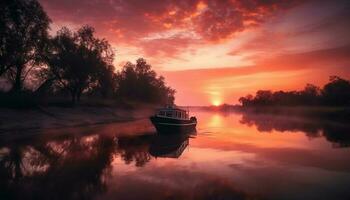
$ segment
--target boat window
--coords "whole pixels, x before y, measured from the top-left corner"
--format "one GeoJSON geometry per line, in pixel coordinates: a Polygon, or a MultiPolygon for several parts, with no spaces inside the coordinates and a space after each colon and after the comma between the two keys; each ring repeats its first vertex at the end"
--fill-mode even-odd
{"type": "Polygon", "coordinates": [[[167,111],[166,114],[167,117],[172,117],[172,112],[171,111],[167,111]]]}
{"type": "Polygon", "coordinates": [[[165,114],[165,112],[164,111],[160,111],[159,114],[159,115],[164,116],[165,114]]]}

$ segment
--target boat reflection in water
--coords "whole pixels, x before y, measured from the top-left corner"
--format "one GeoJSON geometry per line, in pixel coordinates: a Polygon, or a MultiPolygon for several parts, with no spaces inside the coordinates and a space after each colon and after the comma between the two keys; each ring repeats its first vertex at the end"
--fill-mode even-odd
{"type": "Polygon", "coordinates": [[[156,134],[153,139],[149,150],[150,154],[154,157],[162,157],[175,158],[179,158],[183,152],[187,147],[189,144],[189,138],[195,135],[196,134],[195,130],[194,132],[185,133],[173,134],[156,134]]]}
{"type": "Polygon", "coordinates": [[[169,106],[158,110],[155,115],[150,117],[150,119],[157,131],[157,133],[154,137],[151,143],[150,149],[150,154],[155,157],[179,158],[183,152],[189,144],[189,137],[196,134],[196,129],[197,121],[196,117],[189,117],[189,111],[173,106],[169,106]]]}

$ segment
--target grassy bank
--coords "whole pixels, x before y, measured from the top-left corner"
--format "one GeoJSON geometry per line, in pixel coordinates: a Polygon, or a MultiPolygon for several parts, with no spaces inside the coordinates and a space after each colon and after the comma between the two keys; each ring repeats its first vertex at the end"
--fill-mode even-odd
{"type": "Polygon", "coordinates": [[[39,106],[32,108],[22,109],[4,108],[0,108],[0,132],[17,131],[21,131],[30,129],[49,128],[57,128],[68,127],[83,126],[97,124],[117,122],[126,121],[130,121],[138,119],[146,118],[152,114],[155,106],[145,105],[130,105],[124,108],[119,106],[109,106],[97,104],[93,104],[90,102],[85,104],[77,106],[39,106]]]}

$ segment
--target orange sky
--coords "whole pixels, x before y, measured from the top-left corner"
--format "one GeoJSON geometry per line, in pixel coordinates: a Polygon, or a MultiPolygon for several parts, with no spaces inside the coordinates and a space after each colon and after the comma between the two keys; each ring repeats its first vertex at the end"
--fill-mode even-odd
{"type": "Polygon", "coordinates": [[[74,29],[86,24],[94,26],[99,37],[104,37],[112,44],[116,52],[115,63],[118,69],[127,61],[133,61],[140,57],[145,57],[157,72],[165,77],[168,84],[177,90],[176,103],[180,105],[205,105],[225,103],[237,103],[238,98],[249,93],[254,94],[257,89],[285,90],[300,89],[307,83],[321,85],[325,83],[330,75],[337,75],[350,79],[350,5],[349,1],[343,0],[334,1],[280,0],[261,1],[257,0],[110,0],[89,1],[68,0],[39,0],[53,21],[52,33],[64,25],[74,29]]]}

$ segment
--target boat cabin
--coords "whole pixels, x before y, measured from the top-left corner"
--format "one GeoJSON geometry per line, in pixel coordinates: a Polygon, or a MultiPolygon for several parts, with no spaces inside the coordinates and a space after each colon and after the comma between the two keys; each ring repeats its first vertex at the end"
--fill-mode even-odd
{"type": "Polygon", "coordinates": [[[156,111],[155,115],[149,117],[152,123],[155,127],[158,133],[189,133],[195,131],[195,128],[197,124],[197,120],[195,116],[190,117],[189,115],[189,111],[176,107],[168,106],[168,107],[160,109],[156,111]]]}
{"type": "Polygon", "coordinates": [[[178,108],[164,108],[166,109],[162,109],[158,110],[157,114],[155,114],[159,117],[168,118],[180,119],[184,120],[188,120],[189,118],[189,112],[185,110],[178,108]]]}

